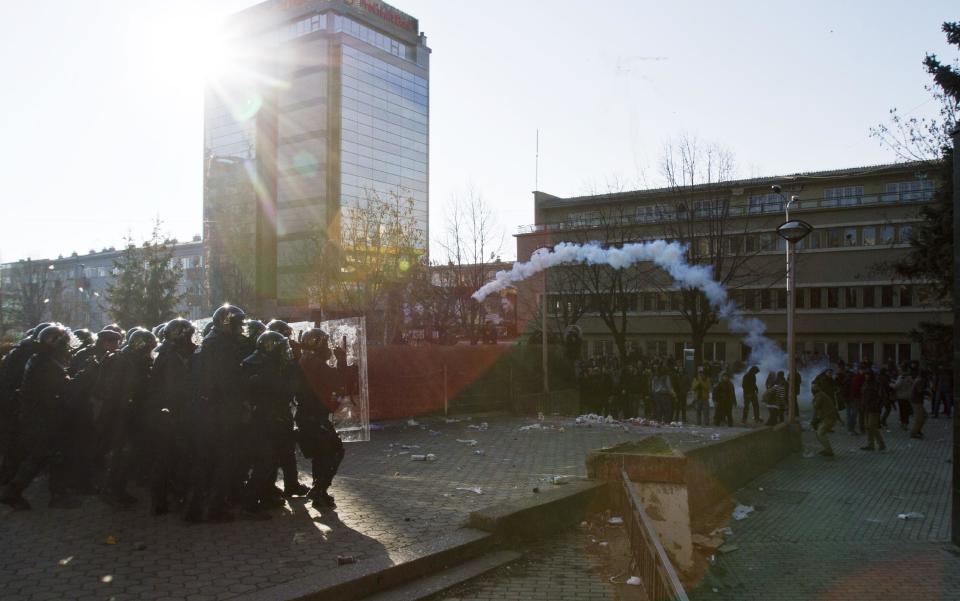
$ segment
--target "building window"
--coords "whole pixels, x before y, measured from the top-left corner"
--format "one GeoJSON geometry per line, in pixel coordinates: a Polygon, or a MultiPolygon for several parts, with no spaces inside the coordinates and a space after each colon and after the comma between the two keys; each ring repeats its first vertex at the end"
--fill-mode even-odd
{"type": "Polygon", "coordinates": [[[899,233],[898,242],[902,244],[906,244],[910,243],[911,239],[912,231],[912,226],[908,225],[900,225],[899,228],[899,233]]]}
{"type": "Polygon", "coordinates": [[[748,211],[750,214],[771,213],[778,213],[784,210],[782,197],[778,194],[768,193],[769,194],[754,195],[748,196],[748,211]]]}
{"type": "Polygon", "coordinates": [[[763,233],[759,235],[760,251],[769,251],[775,249],[774,236],[772,233],[763,233]]]}
{"type": "Polygon", "coordinates": [[[825,247],[830,248],[838,248],[842,246],[843,238],[843,230],[840,228],[830,228],[825,231],[826,241],[825,247]]]}
{"type": "Polygon", "coordinates": [[[853,287],[844,287],[845,305],[846,308],[857,308],[858,304],[857,299],[857,288],[853,287]]]}
{"type": "Polygon", "coordinates": [[[772,309],[772,294],[771,290],[767,289],[760,290],[760,304],[761,310],[767,310],[772,309]]]}
{"type": "Polygon", "coordinates": [[[821,232],[818,230],[814,230],[805,238],[801,240],[801,244],[796,247],[799,249],[807,248],[810,249],[817,249],[821,248],[821,232]]]}
{"type": "Polygon", "coordinates": [[[824,197],[821,204],[824,207],[850,206],[858,204],[863,194],[863,186],[849,186],[843,187],[828,188],[824,190],[824,197]]]}
{"type": "Polygon", "coordinates": [[[826,304],[827,308],[835,309],[839,307],[839,288],[833,287],[826,288],[827,302],[826,304]]]}
{"type": "Polygon", "coordinates": [[[862,304],[864,308],[871,308],[875,307],[876,302],[875,301],[876,295],[875,291],[875,287],[871,286],[866,286],[862,288],[862,304]]]}
{"type": "Polygon", "coordinates": [[[876,233],[877,228],[874,226],[866,226],[861,229],[861,244],[864,246],[872,246],[876,245],[876,233]]]}
{"type": "Polygon", "coordinates": [[[786,289],[776,289],[776,300],[778,309],[787,309],[787,296],[786,289]]]}
{"type": "Polygon", "coordinates": [[[843,247],[851,247],[858,246],[858,232],[857,228],[844,228],[843,233],[843,247]]]}
{"type": "Polygon", "coordinates": [[[884,199],[893,201],[898,200],[906,202],[915,201],[928,200],[933,197],[934,185],[932,181],[924,179],[905,182],[892,183],[886,185],[886,189],[887,197],[884,199]]]}
{"type": "Polygon", "coordinates": [[[703,361],[715,361],[720,362],[725,361],[726,357],[725,350],[725,342],[705,342],[703,348],[703,361]]]}
{"type": "Polygon", "coordinates": [[[809,309],[818,309],[822,308],[822,289],[818,287],[813,287],[808,290],[809,300],[809,309]]]}
{"type": "Polygon", "coordinates": [[[653,357],[658,356],[665,356],[667,353],[667,342],[663,340],[646,340],[646,354],[653,357]]]}
{"type": "Polygon", "coordinates": [[[749,311],[755,311],[757,303],[756,302],[756,290],[743,290],[742,293],[742,306],[744,310],[749,311]]]}
{"type": "Polygon", "coordinates": [[[900,286],[898,291],[899,301],[899,306],[904,307],[909,307],[913,305],[912,292],[912,286],[900,286]]]}
{"type": "Polygon", "coordinates": [[[892,225],[884,225],[880,227],[879,238],[879,245],[893,245],[896,241],[896,227],[892,225]]]}
{"type": "Polygon", "coordinates": [[[893,306],[894,291],[893,286],[881,286],[881,307],[888,308],[893,306]]]}

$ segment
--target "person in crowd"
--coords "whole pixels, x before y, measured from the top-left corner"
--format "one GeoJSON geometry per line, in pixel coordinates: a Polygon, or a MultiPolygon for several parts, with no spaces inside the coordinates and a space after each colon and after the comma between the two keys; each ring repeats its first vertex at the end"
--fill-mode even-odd
{"type": "Polygon", "coordinates": [[[911,390],[911,408],[913,416],[913,423],[911,427],[910,434],[911,438],[920,439],[924,438],[923,429],[926,419],[926,413],[924,405],[925,398],[928,394],[929,382],[927,375],[924,371],[920,371],[914,380],[911,390]]]}
{"type": "Polygon", "coordinates": [[[339,409],[338,394],[342,389],[336,368],[329,365],[331,351],[328,334],[323,329],[315,328],[304,333],[302,344],[302,354],[299,363],[301,378],[297,393],[296,424],[298,428],[298,443],[305,457],[311,460],[313,486],[307,495],[317,509],[336,509],[336,503],[329,490],[344,455],[343,444],[331,420],[331,415],[339,409]]]}
{"type": "Polygon", "coordinates": [[[826,457],[833,457],[834,453],[829,436],[839,418],[839,414],[833,392],[835,386],[833,378],[827,373],[831,370],[827,370],[814,380],[811,386],[811,390],[813,394],[813,407],[818,423],[816,429],[816,437],[823,447],[819,454],[826,457]]]}
{"type": "Polygon", "coordinates": [[[71,509],[79,507],[80,502],[67,491],[67,472],[66,443],[70,438],[65,434],[69,424],[66,419],[71,412],[69,388],[71,380],[66,369],[69,358],[70,333],[61,325],[47,325],[35,337],[35,352],[27,361],[19,391],[19,430],[23,451],[23,459],[13,476],[0,493],[0,502],[19,510],[30,509],[30,503],[21,495],[44,468],[48,468],[49,505],[56,508],[71,509]]]}
{"type": "Polygon", "coordinates": [[[912,411],[911,401],[914,379],[908,367],[907,365],[902,366],[896,379],[893,384],[894,395],[897,405],[899,422],[902,430],[908,430],[912,411]]]}
{"type": "Polygon", "coordinates": [[[713,395],[715,407],[715,425],[721,425],[724,421],[728,427],[733,427],[733,409],[736,404],[736,393],[729,373],[723,372],[720,377],[720,381],[715,387],[713,391],[713,395]]]}
{"type": "Polygon", "coordinates": [[[752,406],[755,424],[761,422],[759,408],[758,388],[757,384],[756,377],[759,372],[759,368],[755,365],[750,367],[741,379],[741,384],[743,401],[742,422],[746,426],[749,415],[752,406]]]}
{"type": "Polygon", "coordinates": [[[698,368],[696,377],[692,384],[693,400],[697,416],[697,424],[701,426],[709,425],[710,421],[710,412],[709,401],[712,387],[712,383],[703,366],[698,368]]]}
{"type": "Polygon", "coordinates": [[[933,387],[933,391],[931,406],[932,418],[938,418],[941,412],[941,407],[944,416],[950,417],[952,412],[953,404],[952,383],[953,385],[953,372],[951,366],[943,364],[938,367],[936,374],[936,381],[933,387]]]}
{"type": "Polygon", "coordinates": [[[876,375],[872,370],[867,370],[861,388],[861,406],[866,416],[867,434],[867,444],[860,450],[869,451],[879,450],[883,452],[886,448],[885,442],[880,432],[880,426],[881,412],[883,408],[883,401],[876,375]]]}
{"type": "Polygon", "coordinates": [[[657,369],[656,375],[653,376],[651,384],[651,393],[654,400],[655,410],[655,420],[662,422],[670,422],[673,412],[673,402],[676,394],[673,388],[669,369],[664,365],[660,365],[657,369]]]}
{"type": "Polygon", "coordinates": [[[672,383],[674,388],[675,394],[673,405],[674,410],[672,417],[672,421],[686,423],[687,398],[691,385],[689,377],[684,373],[682,369],[674,369],[672,372],[672,383]]]}

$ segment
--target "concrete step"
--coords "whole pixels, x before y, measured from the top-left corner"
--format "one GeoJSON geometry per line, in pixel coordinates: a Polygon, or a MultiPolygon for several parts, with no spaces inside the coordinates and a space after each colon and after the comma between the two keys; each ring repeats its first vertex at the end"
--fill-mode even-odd
{"type": "Polygon", "coordinates": [[[234,598],[239,601],[357,601],[419,579],[432,576],[474,559],[491,550],[496,538],[489,533],[469,528],[463,528],[452,533],[438,537],[428,542],[412,545],[390,553],[389,557],[376,557],[290,581],[277,586],[234,598]]]}
{"type": "Polygon", "coordinates": [[[363,601],[418,601],[429,598],[455,586],[466,582],[512,562],[522,557],[521,553],[509,550],[501,550],[492,552],[441,572],[394,588],[384,592],[368,597],[363,601]]]}

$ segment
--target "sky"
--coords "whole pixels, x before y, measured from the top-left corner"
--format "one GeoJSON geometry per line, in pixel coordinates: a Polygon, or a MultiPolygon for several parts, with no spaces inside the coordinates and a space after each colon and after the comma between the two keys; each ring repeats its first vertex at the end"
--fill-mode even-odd
{"type": "MultiPolygon", "coordinates": [[[[724,146],[735,155],[738,176],[750,177],[883,163],[896,160],[869,132],[895,107],[907,115],[930,116],[938,107],[924,88],[931,80],[920,63],[927,51],[953,62],[957,57],[940,30],[943,21],[960,19],[954,1],[690,1],[606,0],[600,4],[562,0],[396,0],[391,4],[417,18],[431,48],[430,219],[433,257],[440,259],[438,245],[451,199],[472,189],[490,205],[504,234],[502,257],[514,257],[516,227],[533,222],[532,189],[567,196],[663,184],[657,165],[665,141],[684,135],[724,146]]],[[[202,204],[203,86],[210,36],[224,16],[256,0],[47,0],[0,3],[0,71],[6,79],[0,102],[0,261],[58,256],[121,245],[126,238],[143,241],[158,218],[165,233],[184,241],[201,232],[202,204]]]]}

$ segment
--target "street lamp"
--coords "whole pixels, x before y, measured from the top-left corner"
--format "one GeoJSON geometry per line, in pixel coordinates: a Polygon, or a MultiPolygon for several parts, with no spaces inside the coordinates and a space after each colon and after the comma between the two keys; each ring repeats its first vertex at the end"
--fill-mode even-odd
{"type": "MultiPolygon", "coordinates": [[[[796,293],[795,252],[794,245],[810,234],[814,227],[802,220],[790,220],[789,215],[790,204],[798,200],[798,196],[791,196],[790,201],[785,204],[786,221],[776,229],[777,235],[786,241],[786,251],[787,273],[786,285],[787,297],[787,336],[788,358],[788,423],[792,423],[797,418],[794,400],[798,394],[796,378],[795,319],[796,293]]],[[[773,191],[780,196],[780,186],[772,186],[773,191]]]]}

